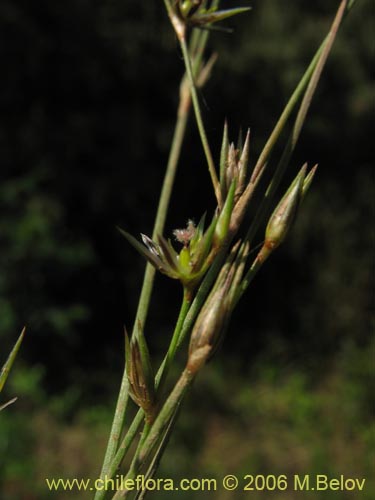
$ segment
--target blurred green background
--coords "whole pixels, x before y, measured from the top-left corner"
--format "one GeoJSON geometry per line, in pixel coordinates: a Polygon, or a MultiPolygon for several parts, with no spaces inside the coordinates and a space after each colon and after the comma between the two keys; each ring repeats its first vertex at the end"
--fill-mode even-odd
{"type": "MultiPolygon", "coordinates": [[[[46,0],[2,0],[0,7],[0,52],[1,56],[0,119],[0,365],[4,361],[24,324],[28,332],[1,400],[17,395],[18,402],[0,413],[0,497],[5,500],[64,499],[68,494],[47,492],[45,477],[98,477],[123,365],[123,325],[132,326],[145,263],[116,231],[117,224],[134,233],[150,234],[171,139],[183,63],[161,1],[114,0],[50,2],[46,0]]],[[[343,26],[325,72],[287,178],[304,162],[319,163],[318,174],[291,236],[258,276],[236,312],[222,350],[200,376],[188,398],[160,470],[160,477],[222,477],[227,474],[320,474],[367,478],[365,490],[355,498],[374,499],[375,491],[371,476],[374,459],[374,353],[373,320],[374,186],[373,169],[374,94],[371,75],[374,52],[374,7],[370,0],[361,0],[343,26]]],[[[339,1],[296,1],[252,0],[252,12],[226,23],[234,28],[234,34],[212,32],[208,50],[220,54],[211,79],[201,93],[209,137],[217,158],[224,119],[228,118],[232,139],[241,128],[252,127],[252,165],[290,94],[328,28],[339,1]]],[[[191,119],[165,234],[215,207],[195,124],[191,119]]],[[[154,359],[161,360],[177,313],[180,286],[159,275],[147,330],[154,359]]],[[[243,493],[204,493],[174,494],[173,498],[248,498],[243,493]]],[[[304,499],[312,494],[289,491],[256,493],[256,498],[304,499]]],[[[351,493],[315,492],[314,499],[354,498],[351,493]]],[[[82,492],[70,492],[68,498],[92,498],[82,492]]]]}

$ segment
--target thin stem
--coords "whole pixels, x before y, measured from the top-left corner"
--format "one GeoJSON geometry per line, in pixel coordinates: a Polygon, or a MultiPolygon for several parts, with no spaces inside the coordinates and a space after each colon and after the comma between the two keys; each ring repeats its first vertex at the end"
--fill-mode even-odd
{"type": "MultiPolygon", "coordinates": [[[[301,86],[302,81],[306,80],[307,73],[310,73],[307,82],[307,87],[297,114],[293,128],[288,141],[285,147],[274,174],[270,182],[262,200],[259,205],[255,216],[252,223],[249,228],[245,240],[251,243],[269,207],[271,201],[276,190],[279,185],[298,140],[320,78],[327,59],[331,50],[339,28],[344,16],[355,2],[348,6],[348,0],[342,0],[329,32],[310,65],[308,70],[301,81],[296,90],[301,86]]],[[[246,290],[260,268],[262,262],[256,259],[248,271],[243,280],[237,294],[236,303],[246,290]]],[[[258,164],[262,156],[262,153],[258,162],[258,164]]]]}
{"type": "MultiPolygon", "coordinates": [[[[178,347],[182,329],[190,306],[190,302],[186,290],[184,290],[183,298],[179,314],[167,354],[164,359],[155,377],[155,386],[156,390],[160,390],[166,379],[169,371],[170,366],[173,361],[176,351],[178,347]]],[[[144,414],[143,410],[139,409],[131,425],[125,435],[112,461],[107,469],[106,476],[108,478],[112,478],[116,473],[132,443],[143,420],[144,414]]],[[[145,424],[142,435],[143,439],[147,436],[148,430],[147,426],[145,424]]]]}
{"type": "MultiPolygon", "coordinates": [[[[106,451],[101,471],[100,478],[103,479],[108,476],[108,470],[115,454],[117,449],[124,422],[125,415],[129,397],[129,383],[126,375],[126,371],[124,369],[124,374],[122,378],[119,394],[116,407],[111,429],[106,451]]],[[[104,498],[106,492],[97,490],[95,494],[94,500],[100,500],[104,498]]]]}
{"type": "MultiPolygon", "coordinates": [[[[176,352],[188,334],[208,294],[212,284],[219,270],[226,252],[222,252],[222,254],[218,255],[214,263],[207,274],[201,285],[191,306],[185,290],[184,296],[176,326],[170,345],[168,352],[161,365],[157,373],[155,381],[157,391],[166,378],[169,367],[173,360],[176,352]]],[[[141,423],[143,418],[143,410],[140,409],[125,436],[113,461],[107,474],[107,477],[112,477],[121,463],[132,442],[141,423]]]]}
{"type": "MultiPolygon", "coordinates": [[[[279,119],[275,127],[265,145],[259,157],[254,170],[256,171],[264,165],[269,157],[272,150],[289,117],[307,84],[311,88],[312,92],[307,94],[309,95],[309,101],[307,104],[305,113],[300,113],[300,117],[296,122],[296,127],[300,130],[304,121],[308,109],[322,70],[331,49],[339,27],[344,15],[348,13],[353,6],[356,0],[352,0],[348,5],[348,0],[342,0],[333,23],[330,31],[323,41],[298,85],[293,93],[279,119]],[[318,61],[321,68],[317,70],[318,61]],[[312,77],[313,71],[315,74],[314,78],[312,77]]],[[[308,100],[305,96],[305,102],[308,100]]]]}
{"type": "Polygon", "coordinates": [[[200,136],[207,162],[209,173],[210,174],[216,197],[219,207],[221,207],[222,203],[220,185],[216,172],[215,166],[204,126],[198,97],[189,53],[185,37],[183,35],[179,40],[186,69],[186,72],[188,76],[195,115],[200,136]]]}
{"type": "MultiPolygon", "coordinates": [[[[191,103],[191,94],[184,83],[186,76],[184,76],[181,83],[180,98],[177,115],[177,119],[161,194],[154,225],[153,238],[162,233],[164,228],[167,213],[175,178],[183,140],[185,134],[191,103]]],[[[100,477],[112,477],[130,446],[138,429],[143,417],[143,413],[140,409],[118,450],[118,440],[123,427],[128,398],[128,383],[125,369],[124,372],[109,439],[100,477]]],[[[143,328],[146,320],[155,274],[155,270],[151,265],[147,264],[133,330],[133,336],[138,334],[139,328],[143,328]]],[[[193,69],[195,75],[199,72],[204,50],[208,37],[206,33],[197,33],[197,52],[193,69]]],[[[95,500],[103,500],[105,492],[96,492],[95,500]]],[[[176,349],[179,344],[177,338],[176,349]]],[[[160,373],[164,373],[163,369],[160,373]]]]}
{"type": "MultiPolygon", "coordinates": [[[[139,467],[139,461],[138,457],[143,444],[145,441],[151,427],[151,423],[147,422],[146,422],[143,429],[141,438],[140,439],[136,450],[134,454],[127,474],[131,477],[135,477],[137,471],[139,467]]],[[[116,497],[116,493],[113,498],[115,499],[116,497]]],[[[126,495],[127,494],[122,495],[125,497],[126,495]]]]}
{"type": "MultiPolygon", "coordinates": [[[[355,0],[350,5],[347,0],[342,0],[331,28],[330,31],[320,46],[289,100],[266,143],[257,161],[250,181],[234,210],[231,231],[235,232],[241,223],[247,207],[252,196],[263,174],[272,151],[292,112],[305,90],[305,93],[296,118],[292,133],[282,155],[272,180],[267,190],[265,197],[270,199],[273,193],[280,181],[283,173],[297,143],[308,110],[323,68],[330,51],[343,17],[347,14],[354,4],[355,0]]],[[[267,205],[267,200],[264,198],[256,213],[246,238],[250,241],[255,234],[261,222],[266,209],[263,205],[267,205]]]]}
{"type": "Polygon", "coordinates": [[[259,157],[255,166],[249,183],[237,204],[234,210],[231,226],[231,231],[236,232],[241,223],[250,200],[264,172],[267,162],[272,151],[292,112],[306,87],[316,66],[317,62],[326,42],[325,40],[320,47],[314,57],[297,86],[284,109],[281,115],[267,141],[259,157]]]}
{"type": "MultiPolygon", "coordinates": [[[[136,455],[137,467],[133,467],[127,474],[125,477],[125,481],[128,479],[133,479],[136,475],[139,469],[149,456],[157,443],[163,431],[171,421],[183,398],[195,378],[195,374],[186,369],[182,373],[174,388],[167,399],[152,426],[146,438],[142,444],[136,455]]],[[[117,500],[126,497],[128,491],[118,490],[113,497],[113,500],[117,500]]]]}
{"type": "MultiPolygon", "coordinates": [[[[164,432],[164,434],[157,449],[145,475],[145,480],[152,478],[155,474],[159,466],[160,461],[167,446],[172,432],[179,413],[179,408],[177,408],[170,420],[164,432]]],[[[148,489],[140,490],[134,500],[143,500],[148,492],[148,489]]]]}
{"type": "Polygon", "coordinates": [[[236,290],[234,299],[233,303],[233,307],[235,307],[245,291],[253,280],[260,269],[263,263],[261,260],[256,257],[253,263],[243,279],[239,286],[236,290]]]}
{"type": "Polygon", "coordinates": [[[186,392],[195,378],[195,374],[186,369],[182,373],[179,379],[162,408],[151,428],[149,433],[141,448],[139,455],[139,462],[142,463],[147,459],[158,439],[162,431],[168,423],[173,414],[183,398],[186,392]]]}
{"type": "MultiPolygon", "coordinates": [[[[161,410],[151,428],[147,436],[138,447],[133,460],[132,465],[125,477],[125,481],[129,479],[134,479],[139,469],[147,459],[157,442],[161,434],[166,427],[173,424],[175,419],[173,418],[176,414],[180,403],[195,377],[196,376],[186,369],[182,373],[174,388],[164,404],[161,410]]],[[[126,498],[128,491],[126,490],[118,490],[113,497],[113,500],[118,500],[122,498],[126,498]]]]}
{"type": "Polygon", "coordinates": [[[291,151],[293,151],[298,140],[309,109],[324,67],[325,65],[334,42],[339,28],[343,19],[344,14],[349,0],[342,0],[330,30],[326,38],[326,42],[310,80],[304,96],[298,113],[296,119],[290,142],[291,142],[290,147],[291,151]]]}
{"type": "MultiPolygon", "coordinates": [[[[190,99],[189,94],[185,92],[181,92],[176,124],[173,137],[161,194],[154,225],[153,236],[163,233],[165,222],[182,146],[183,139],[186,131],[186,127],[190,108],[190,99]]],[[[117,450],[119,437],[122,431],[128,399],[128,383],[125,369],[123,376],[109,439],[100,477],[108,476],[108,470],[117,450]]],[[[146,268],[133,331],[133,335],[137,335],[138,328],[143,327],[146,320],[155,274],[155,269],[148,263],[146,268]]],[[[105,493],[97,491],[95,496],[95,500],[103,500],[105,493]]]]}
{"type": "MultiPolygon", "coordinates": [[[[191,305],[188,309],[184,321],[182,322],[181,329],[178,334],[176,330],[174,336],[177,340],[176,350],[180,347],[183,342],[190,331],[199,312],[209,292],[214,281],[217,276],[225,257],[225,248],[215,259],[213,263],[202,282],[191,305]]],[[[112,478],[116,473],[123,459],[130,447],[134,439],[143,420],[144,413],[141,408],[137,413],[134,419],[122,441],[116,454],[107,472],[107,478],[112,478]]],[[[160,380],[163,376],[164,366],[166,362],[165,357],[156,375],[156,389],[158,389],[160,380]]],[[[99,499],[104,498],[104,492],[99,499]]],[[[183,306],[180,307],[182,311],[183,306]]]]}
{"type": "Polygon", "coordinates": [[[185,288],[183,298],[183,299],[179,315],[173,335],[166,355],[160,370],[157,375],[156,380],[156,387],[159,392],[159,394],[162,389],[169,371],[171,365],[175,357],[176,351],[178,347],[182,329],[191,304],[190,294],[185,288]]]}

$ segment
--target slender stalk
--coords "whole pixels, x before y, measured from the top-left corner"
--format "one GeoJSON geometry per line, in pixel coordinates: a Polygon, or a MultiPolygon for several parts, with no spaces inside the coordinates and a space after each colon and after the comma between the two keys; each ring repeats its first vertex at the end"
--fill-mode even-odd
{"type": "MultiPolygon", "coordinates": [[[[170,366],[173,361],[176,351],[179,345],[179,341],[183,327],[190,305],[186,291],[184,289],[184,293],[179,315],[177,320],[176,325],[170,344],[168,351],[155,377],[155,386],[157,391],[160,391],[167,377],[170,366]]],[[[110,463],[105,474],[107,478],[112,478],[116,473],[132,443],[143,421],[144,413],[142,409],[139,409],[133,421],[125,435],[113,459],[110,463]]],[[[142,433],[142,439],[146,438],[148,431],[148,427],[146,424],[142,433]]],[[[97,493],[102,493],[102,496],[98,496],[99,499],[104,498],[105,493],[99,492],[97,493]]]]}
{"type": "Polygon", "coordinates": [[[253,280],[263,264],[261,260],[257,258],[256,257],[251,266],[247,272],[236,291],[233,303],[233,307],[235,307],[245,291],[253,280]]]}
{"type": "Polygon", "coordinates": [[[186,70],[189,80],[191,93],[195,115],[200,136],[207,162],[209,173],[210,174],[216,197],[219,207],[223,206],[222,205],[220,185],[217,175],[214,162],[204,126],[198,97],[192,69],[190,57],[185,37],[185,35],[179,39],[186,70]]]}
{"type": "MultiPolygon", "coordinates": [[[[186,312],[186,316],[183,322],[181,322],[181,331],[178,332],[175,330],[174,336],[177,341],[175,351],[179,348],[189,333],[200,310],[210,290],[213,283],[217,276],[225,257],[225,249],[220,253],[216,258],[200,286],[192,303],[186,312]]],[[[112,478],[115,474],[129,449],[134,439],[143,420],[144,413],[141,408],[137,413],[121,443],[117,452],[107,471],[107,478],[112,478]]],[[[156,377],[156,389],[158,390],[160,380],[163,376],[164,365],[166,361],[166,357],[158,370],[156,377]]],[[[102,495],[94,500],[103,500],[105,493],[101,492],[97,492],[102,495]]],[[[173,337],[171,344],[174,343],[173,337]]],[[[181,310],[184,308],[181,305],[181,310]]]]}
{"type": "Polygon", "coordinates": [[[193,381],[195,376],[196,375],[186,369],[182,373],[179,379],[164,405],[151,428],[149,433],[141,448],[139,455],[139,461],[141,465],[148,457],[157,441],[162,431],[168,423],[173,414],[180,403],[183,397],[193,381]]]}
{"type": "MultiPolygon", "coordinates": [[[[186,129],[190,106],[190,97],[185,93],[181,92],[176,124],[162,189],[153,231],[153,237],[163,232],[170,199],[181,151],[182,144],[186,129]]],[[[117,450],[119,437],[122,431],[128,399],[128,383],[125,369],[123,376],[109,439],[100,477],[102,478],[108,474],[108,470],[117,450]]],[[[133,335],[137,333],[139,327],[143,327],[147,317],[147,313],[153,286],[155,270],[149,263],[146,268],[133,331],[133,335]]],[[[95,496],[95,500],[101,500],[104,496],[104,492],[97,491],[95,496]]]]}
{"type": "Polygon", "coordinates": [[[15,344],[5,363],[2,367],[0,371],[0,392],[1,392],[3,388],[16,357],[24,337],[26,331],[26,327],[24,327],[15,344]]]}
{"type": "MultiPolygon", "coordinates": [[[[214,281],[219,273],[221,266],[225,258],[226,252],[224,248],[221,253],[216,258],[210,269],[202,282],[192,303],[189,307],[181,306],[181,311],[187,312],[183,321],[177,321],[181,326],[181,331],[175,330],[172,340],[171,345],[175,345],[175,340],[177,340],[176,344],[174,348],[170,348],[169,355],[177,350],[181,345],[190,331],[198,314],[201,309],[214,281]]],[[[140,409],[137,414],[122,441],[114,459],[110,465],[107,475],[108,478],[112,478],[116,473],[123,459],[130,447],[134,439],[143,420],[144,412],[140,409]]],[[[156,388],[158,391],[160,380],[164,377],[163,373],[166,359],[165,357],[158,371],[156,377],[156,388]]],[[[172,362],[172,357],[169,361],[172,362]]]]}
{"type": "Polygon", "coordinates": [[[290,142],[290,150],[294,149],[298,140],[309,109],[324,67],[326,63],[334,42],[348,4],[348,0],[342,0],[332,25],[330,31],[327,36],[323,49],[313,73],[310,79],[296,119],[290,142]]]}
{"type": "MultiPolygon", "coordinates": [[[[136,456],[136,466],[130,469],[125,477],[125,481],[128,479],[134,479],[139,469],[148,458],[158,441],[160,436],[165,428],[169,425],[183,398],[195,378],[195,374],[186,369],[182,373],[174,388],[164,404],[155,421],[151,427],[150,431],[140,447],[136,456]]],[[[118,500],[122,498],[126,498],[127,491],[119,489],[113,497],[113,500],[118,500]]]]}
{"type": "Polygon", "coordinates": [[[175,357],[177,349],[180,344],[180,338],[182,329],[191,304],[190,295],[185,288],[183,298],[183,299],[179,316],[177,322],[175,330],[166,355],[160,370],[160,375],[156,377],[156,384],[159,395],[163,388],[166,378],[169,372],[170,367],[175,357]]]}
{"type": "Polygon", "coordinates": [[[306,88],[322,51],[326,42],[326,39],[321,45],[290,98],[275,126],[266,143],[255,165],[250,181],[234,210],[231,226],[231,231],[236,232],[241,223],[250,200],[265,170],[269,158],[273,149],[291,114],[299,100],[303,92],[306,88]]]}
{"type": "MultiPolygon", "coordinates": [[[[291,133],[273,176],[262,200],[259,205],[253,221],[248,230],[245,240],[251,243],[264,217],[267,212],[271,201],[276,190],[279,185],[298,140],[320,78],[324,67],[336,37],[338,30],[345,15],[354,4],[355,0],[350,5],[347,0],[342,0],[330,30],[297,88],[294,95],[303,81],[306,89],[291,133]],[[305,79],[309,73],[309,79],[305,79]]],[[[236,304],[246,290],[261,266],[261,262],[256,258],[252,265],[245,276],[236,295],[236,304]]],[[[268,149],[274,146],[268,141],[258,160],[258,164],[264,155],[264,151],[268,149]]],[[[276,140],[281,130],[275,137],[276,140]]]]}
{"type": "MultiPolygon", "coordinates": [[[[330,31],[322,45],[319,49],[302,80],[306,89],[290,136],[264,196],[259,205],[255,216],[247,234],[246,239],[251,242],[263,219],[268,209],[274,194],[284,174],[297,143],[308,111],[323,69],[328,57],[347,6],[347,0],[343,0],[340,5],[332,25],[330,31]],[[307,73],[309,76],[306,81],[307,73]]],[[[300,82],[297,88],[301,86],[300,82]]]]}
{"type": "MultiPolygon", "coordinates": [[[[129,395],[129,383],[124,369],[124,374],[122,378],[120,389],[112,425],[103,463],[100,478],[103,479],[108,475],[108,470],[112,460],[116,452],[123,426],[129,395]]],[[[94,499],[99,500],[103,499],[105,495],[105,490],[101,491],[96,491],[94,499]]]]}
{"type": "MultiPolygon", "coordinates": [[[[131,477],[135,477],[139,467],[139,454],[142,448],[142,446],[146,439],[148,434],[151,427],[151,423],[147,422],[146,422],[143,429],[141,438],[140,439],[136,450],[134,454],[127,474],[131,477]]],[[[113,498],[117,497],[115,495],[113,498]]],[[[125,494],[124,497],[126,496],[125,494]]]]}
{"type": "MultiPolygon", "coordinates": [[[[279,119],[256,163],[252,177],[233,213],[233,221],[228,239],[232,240],[241,223],[250,199],[266,167],[267,162],[278,139],[299,99],[304,95],[288,142],[252,224],[245,239],[246,247],[237,268],[239,289],[234,294],[234,304],[238,301],[263,263],[257,257],[243,280],[241,280],[250,242],[259,226],[270,200],[278,185],[297,142],[323,68],[343,17],[353,5],[356,0],[342,0],[330,32],[317,52],[279,119]]],[[[186,83],[184,78],[181,85],[180,103],[175,132],[154,226],[153,239],[163,232],[168,207],[190,106],[192,101],[199,133],[218,204],[221,209],[223,203],[222,196],[213,158],[207,137],[197,92],[199,81],[197,77],[207,37],[195,35],[189,49],[186,42],[186,23],[176,13],[171,0],[164,0],[170,18],[180,44],[186,70],[186,83]],[[197,55],[192,59],[193,48],[197,55]]],[[[169,434],[173,426],[179,405],[195,377],[186,367],[153,423],[145,423],[142,435],[126,478],[133,478],[154,452],[149,471],[153,473],[162,453],[169,434]],[[160,447],[154,451],[158,442],[160,447]]],[[[195,320],[204,303],[223,262],[230,243],[230,240],[212,264],[192,303],[185,293],[175,330],[166,355],[158,371],[155,382],[157,390],[162,388],[176,352],[190,331],[195,320]]],[[[140,409],[118,448],[118,441],[123,428],[125,411],[128,399],[128,385],[125,371],[123,378],[101,476],[112,477],[121,463],[135,436],[143,420],[144,412],[140,409]]],[[[153,266],[147,265],[133,329],[133,336],[140,335],[144,328],[152,291],[155,272],[153,266]]],[[[128,493],[124,491],[118,491],[113,498],[124,498],[128,493]]],[[[97,493],[94,500],[101,500],[105,494],[97,493]]]]}
{"type": "MultiPolygon", "coordinates": [[[[204,125],[198,97],[197,93],[195,80],[188,48],[186,41],[186,26],[184,21],[179,18],[172,7],[170,0],[164,0],[164,1],[169,17],[174,28],[179,41],[185,65],[186,71],[189,81],[194,110],[198,128],[208,167],[214,189],[215,195],[220,208],[222,205],[221,194],[219,181],[217,177],[215,166],[206,133],[204,125]]],[[[214,2],[214,6],[218,6],[218,2],[214,2]]]]}
{"type": "Polygon", "coordinates": [[[236,232],[242,220],[250,200],[264,172],[273,149],[291,114],[302,95],[305,91],[292,132],[263,200],[258,208],[246,238],[251,241],[263,219],[263,216],[272,197],[280,181],[300,135],[303,124],[318,82],[340,25],[344,17],[350,11],[356,0],[350,3],[346,0],[342,0],[329,33],[323,41],[289,100],[266,143],[255,165],[250,181],[241,198],[238,202],[234,210],[231,226],[231,231],[236,232]]]}
{"type": "MultiPolygon", "coordinates": [[[[163,436],[145,475],[145,480],[152,478],[155,474],[159,466],[160,461],[167,446],[172,432],[179,413],[179,409],[178,407],[172,416],[163,436]]],[[[134,500],[143,500],[148,492],[148,489],[140,490],[134,500]]]]}
{"type": "MultiPolygon", "coordinates": [[[[184,85],[185,75],[182,80],[180,92],[180,100],[178,108],[176,124],[169,157],[153,230],[153,240],[158,234],[162,234],[164,227],[170,199],[172,191],[183,140],[185,134],[191,103],[191,95],[189,89],[184,85]]],[[[124,423],[125,413],[129,396],[128,391],[129,387],[125,370],[124,371],[122,381],[106,452],[100,477],[110,476],[110,472],[114,473],[130,446],[138,429],[143,417],[143,412],[140,410],[118,450],[118,442],[124,423]],[[112,463],[117,464],[115,470],[112,463]]],[[[151,265],[147,264],[133,330],[133,336],[138,334],[139,328],[143,328],[145,323],[154,281],[155,270],[151,265]]],[[[195,44],[192,48],[196,53],[193,70],[195,75],[199,72],[205,47],[208,37],[208,33],[197,33],[195,37],[195,44]]],[[[103,500],[105,493],[96,491],[95,500],[103,500]]],[[[177,338],[173,350],[179,345],[177,338]]],[[[168,354],[171,360],[171,346],[168,354]]],[[[166,373],[163,368],[161,374],[166,373]]]]}

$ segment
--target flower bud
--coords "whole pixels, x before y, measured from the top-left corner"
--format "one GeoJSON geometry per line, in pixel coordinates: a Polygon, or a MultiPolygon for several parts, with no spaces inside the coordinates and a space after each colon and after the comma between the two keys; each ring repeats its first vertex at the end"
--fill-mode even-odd
{"type": "Polygon", "coordinates": [[[247,131],[246,137],[244,145],[242,145],[241,133],[239,138],[237,148],[235,147],[234,143],[229,144],[228,129],[227,121],[225,122],[220,157],[220,186],[222,199],[225,200],[227,196],[233,181],[236,181],[236,187],[234,201],[236,202],[243,192],[246,182],[250,144],[250,130],[247,131]]]}
{"type": "Polygon", "coordinates": [[[231,314],[229,295],[233,273],[229,272],[222,281],[211,293],[197,318],[196,322],[191,335],[189,349],[188,368],[192,373],[196,373],[214,354],[222,339],[231,314]]]}
{"type": "Polygon", "coordinates": [[[259,261],[263,262],[271,253],[275,249],[282,243],[293,224],[295,220],[300,203],[310,186],[316,170],[316,165],[306,177],[307,166],[305,163],[272,214],[267,225],[265,235],[265,242],[257,257],[259,261]]]}
{"type": "Polygon", "coordinates": [[[227,236],[234,204],[234,199],[236,188],[236,181],[237,180],[233,179],[231,186],[228,192],[226,200],[217,221],[213,240],[213,244],[219,246],[224,242],[227,236]]]}
{"type": "Polygon", "coordinates": [[[275,248],[279,246],[284,240],[295,219],[298,205],[301,197],[304,179],[306,171],[306,167],[302,167],[300,171],[277,206],[270,218],[265,233],[265,240],[270,247],[275,248]]]}
{"type": "Polygon", "coordinates": [[[190,15],[191,15],[198,9],[202,2],[202,0],[181,0],[178,2],[178,6],[181,16],[185,18],[186,18],[190,15]]]}
{"type": "Polygon", "coordinates": [[[155,407],[155,395],[154,376],[146,343],[142,333],[136,338],[130,340],[125,330],[125,344],[126,366],[126,370],[129,383],[129,393],[134,402],[144,410],[147,419],[152,420],[155,407]]]}

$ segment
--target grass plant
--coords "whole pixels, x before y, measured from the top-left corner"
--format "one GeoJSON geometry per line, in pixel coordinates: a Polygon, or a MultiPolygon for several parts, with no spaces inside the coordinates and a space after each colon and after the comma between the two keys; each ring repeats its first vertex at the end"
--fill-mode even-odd
{"type": "MultiPolygon", "coordinates": [[[[178,418],[182,403],[193,382],[209,360],[215,355],[230,324],[230,319],[237,304],[262,266],[285,239],[296,220],[304,198],[313,181],[317,166],[310,168],[305,164],[299,169],[285,193],[280,193],[280,184],[291,164],[291,158],[301,134],[314,94],[341,24],[355,2],[342,0],[328,32],[291,96],[257,159],[252,160],[250,132],[236,143],[229,141],[229,124],[224,124],[221,151],[213,153],[205,125],[198,89],[203,87],[210,76],[216,57],[207,58],[205,52],[210,31],[229,16],[246,15],[247,7],[220,10],[219,1],[164,0],[164,5],[179,45],[185,68],[181,82],[176,124],[152,235],[139,239],[120,229],[127,240],[147,261],[142,290],[131,334],[125,333],[125,367],[107,447],[101,471],[101,479],[109,479],[120,473],[127,479],[133,479],[141,473],[150,478],[154,476],[178,418]],[[163,233],[191,107],[194,114],[217,206],[209,207],[197,225],[188,220],[187,226],[174,230],[175,243],[163,233]],[[181,307],[163,361],[157,371],[148,347],[146,324],[156,271],[181,282],[181,307]],[[173,380],[170,375],[176,352],[185,349],[186,364],[178,378],[173,380]],[[288,129],[290,134],[278,159],[274,153],[274,149],[288,129]],[[137,414],[130,420],[128,409],[130,400],[139,408],[137,414]],[[259,200],[255,208],[251,203],[256,192],[259,200]],[[258,192],[263,184],[267,185],[263,193],[258,192]]],[[[96,491],[94,500],[129,498],[144,498],[146,491],[136,493],[123,489],[116,492],[96,491]]]]}

